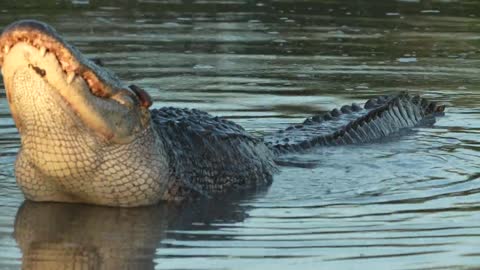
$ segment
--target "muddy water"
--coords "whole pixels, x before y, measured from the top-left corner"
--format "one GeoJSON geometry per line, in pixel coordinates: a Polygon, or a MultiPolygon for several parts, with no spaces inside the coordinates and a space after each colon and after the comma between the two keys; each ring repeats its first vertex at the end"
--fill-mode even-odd
{"type": "Polygon", "coordinates": [[[360,0],[356,1],[240,1],[129,1],[126,5],[110,1],[74,0],[68,1],[0,1],[0,28],[19,18],[36,18],[52,24],[87,55],[100,58],[122,78],[145,88],[155,99],[154,107],[169,106],[193,107],[233,119],[258,135],[300,121],[309,115],[378,95],[408,90],[448,104],[447,114],[432,128],[420,128],[403,136],[375,144],[319,149],[307,155],[286,157],[293,166],[283,167],[268,190],[246,197],[180,206],[164,205],[140,209],[115,209],[76,205],[23,203],[23,196],[16,187],[13,166],[20,141],[8,111],[3,84],[0,88],[0,269],[71,269],[82,266],[86,269],[216,269],[461,269],[480,267],[480,138],[480,55],[480,2],[471,0],[407,1],[360,0]]]}

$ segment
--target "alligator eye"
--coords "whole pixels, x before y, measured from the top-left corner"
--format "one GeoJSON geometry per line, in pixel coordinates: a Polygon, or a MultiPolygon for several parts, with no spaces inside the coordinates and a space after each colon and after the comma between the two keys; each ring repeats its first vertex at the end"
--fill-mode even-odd
{"type": "Polygon", "coordinates": [[[33,69],[36,73],[42,77],[44,77],[46,75],[46,71],[36,66],[34,66],[30,64],[29,63],[29,67],[33,69]]]}
{"type": "Polygon", "coordinates": [[[130,85],[129,87],[136,95],[139,98],[141,105],[142,106],[146,108],[150,107],[152,104],[152,99],[151,97],[146,91],[139,87],[135,85],[130,85]]]}

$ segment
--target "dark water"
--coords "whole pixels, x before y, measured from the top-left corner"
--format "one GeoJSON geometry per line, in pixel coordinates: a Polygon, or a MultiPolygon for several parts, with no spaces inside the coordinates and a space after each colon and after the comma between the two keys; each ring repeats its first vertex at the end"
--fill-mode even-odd
{"type": "Polygon", "coordinates": [[[448,104],[447,114],[432,128],[420,128],[402,137],[376,144],[320,149],[307,155],[287,157],[299,166],[282,168],[269,190],[241,198],[179,206],[167,205],[138,209],[119,209],[74,205],[22,203],[23,197],[15,185],[13,166],[20,140],[8,111],[3,86],[0,91],[0,269],[81,269],[476,269],[480,268],[480,108],[480,2],[472,0],[400,0],[250,1],[246,0],[158,1],[154,0],[122,1],[75,0],[69,1],[0,1],[0,27],[20,18],[35,18],[49,22],[90,57],[99,57],[125,80],[143,86],[155,99],[154,107],[167,106],[193,107],[234,119],[253,132],[264,133],[301,120],[312,113],[331,109],[344,103],[359,102],[376,95],[408,90],[448,104]]]}

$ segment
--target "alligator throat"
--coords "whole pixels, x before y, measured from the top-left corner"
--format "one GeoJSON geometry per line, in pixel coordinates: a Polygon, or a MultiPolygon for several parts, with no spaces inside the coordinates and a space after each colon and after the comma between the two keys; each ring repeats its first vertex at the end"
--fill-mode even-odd
{"type": "Polygon", "coordinates": [[[307,151],[315,147],[373,142],[407,128],[434,123],[435,116],[443,114],[444,108],[423,98],[403,93],[371,99],[362,106],[355,104],[347,105],[324,114],[312,116],[300,124],[260,137],[247,133],[240,125],[195,109],[164,108],[148,110],[152,102],[147,92],[134,85],[126,86],[114,73],[84,56],[73,46],[69,44],[48,24],[32,20],[22,20],[7,26],[0,37],[0,63],[10,109],[21,138],[21,149],[18,154],[15,166],[16,179],[26,198],[35,201],[57,201],[129,207],[154,204],[163,201],[180,201],[212,196],[269,186],[277,169],[275,159],[286,153],[307,151]]]}

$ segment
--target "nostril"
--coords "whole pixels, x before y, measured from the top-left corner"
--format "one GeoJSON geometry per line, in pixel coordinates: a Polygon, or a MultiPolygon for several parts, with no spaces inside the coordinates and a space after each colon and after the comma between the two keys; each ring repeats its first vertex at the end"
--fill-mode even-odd
{"type": "Polygon", "coordinates": [[[150,107],[152,104],[152,99],[148,93],[146,91],[139,87],[135,85],[130,85],[129,87],[136,95],[139,99],[142,106],[146,108],[150,107]]]}
{"type": "Polygon", "coordinates": [[[42,77],[44,77],[46,75],[46,71],[45,70],[33,65],[29,64],[29,67],[33,69],[36,73],[42,77]]]}

